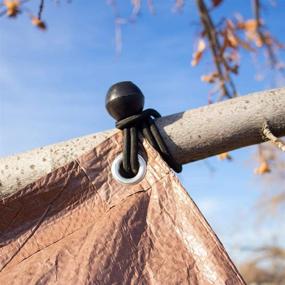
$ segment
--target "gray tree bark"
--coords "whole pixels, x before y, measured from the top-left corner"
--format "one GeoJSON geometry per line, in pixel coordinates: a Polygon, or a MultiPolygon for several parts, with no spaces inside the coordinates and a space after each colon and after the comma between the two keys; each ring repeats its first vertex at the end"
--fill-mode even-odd
{"type": "MultiPolygon", "coordinates": [[[[266,121],[272,133],[278,137],[285,135],[285,88],[277,89],[259,92],[203,107],[160,118],[156,122],[158,128],[175,159],[180,163],[184,164],[209,157],[220,153],[255,144],[262,143],[264,140],[262,133],[262,128],[266,121]]],[[[39,148],[17,155],[6,157],[0,159],[0,197],[4,197],[12,193],[61,166],[77,158],[84,153],[89,151],[117,130],[111,130],[102,133],[89,135],[84,137],[77,138],[64,142],[39,148]]]]}

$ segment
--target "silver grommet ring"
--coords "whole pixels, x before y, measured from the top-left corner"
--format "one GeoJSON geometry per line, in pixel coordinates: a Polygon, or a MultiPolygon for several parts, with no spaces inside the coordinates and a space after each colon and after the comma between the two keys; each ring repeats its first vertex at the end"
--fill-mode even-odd
{"type": "Polygon", "coordinates": [[[122,176],[120,172],[120,168],[122,163],[123,158],[123,154],[119,154],[114,160],[111,167],[111,171],[114,178],[116,180],[121,183],[126,184],[135,184],[141,181],[144,177],[146,173],[146,169],[147,165],[146,162],[142,156],[138,154],[139,169],[137,173],[134,177],[130,178],[126,178],[122,176]]]}

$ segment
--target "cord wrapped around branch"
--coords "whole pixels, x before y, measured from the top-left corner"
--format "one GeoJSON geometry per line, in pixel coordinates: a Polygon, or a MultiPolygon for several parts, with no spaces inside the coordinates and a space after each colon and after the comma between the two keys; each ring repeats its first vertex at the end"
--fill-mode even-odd
{"type": "Polygon", "coordinates": [[[182,172],[182,166],[175,161],[172,156],[162,138],[155,124],[155,119],[162,116],[154,109],[147,109],[143,111],[144,97],[140,89],[131,82],[125,82],[120,82],[113,85],[108,91],[106,99],[106,107],[110,114],[117,120],[116,125],[117,128],[123,130],[124,138],[122,172],[123,176],[129,178],[135,176],[138,171],[139,166],[138,159],[138,153],[139,149],[138,144],[138,132],[140,132],[159,153],[166,162],[175,172],[182,172]]]}
{"type": "Polygon", "coordinates": [[[271,131],[267,122],[265,121],[264,125],[263,123],[262,133],[264,137],[264,139],[268,140],[282,151],[285,152],[285,143],[280,139],[275,136],[271,131]]]}

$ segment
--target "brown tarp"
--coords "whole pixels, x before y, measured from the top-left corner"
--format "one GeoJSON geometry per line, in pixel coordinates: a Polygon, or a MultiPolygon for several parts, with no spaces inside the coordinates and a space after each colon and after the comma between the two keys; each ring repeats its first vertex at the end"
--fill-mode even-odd
{"type": "Polygon", "coordinates": [[[8,285],[15,284],[150,284],[216,284],[245,284],[220,242],[196,206],[173,173],[152,148],[144,141],[148,162],[146,177],[138,184],[130,186],[121,184],[113,179],[110,168],[113,160],[121,151],[122,142],[121,133],[116,133],[87,154],[47,175],[0,202],[0,284],[8,285]]]}

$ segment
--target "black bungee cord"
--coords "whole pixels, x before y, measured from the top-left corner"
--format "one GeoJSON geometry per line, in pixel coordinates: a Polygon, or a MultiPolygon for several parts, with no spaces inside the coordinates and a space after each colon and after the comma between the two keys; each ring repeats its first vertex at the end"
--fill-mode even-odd
{"type": "Polygon", "coordinates": [[[134,177],[137,173],[139,168],[138,155],[139,148],[138,147],[138,132],[140,132],[148,141],[154,149],[156,149],[167,164],[176,172],[182,172],[182,165],[177,163],[171,155],[158,130],[155,124],[155,119],[162,117],[155,109],[149,109],[143,110],[144,104],[144,96],[139,88],[133,83],[129,81],[122,81],[111,86],[107,93],[106,100],[106,107],[109,113],[116,121],[116,128],[123,130],[123,159],[121,169],[122,175],[127,178],[134,177]]]}

